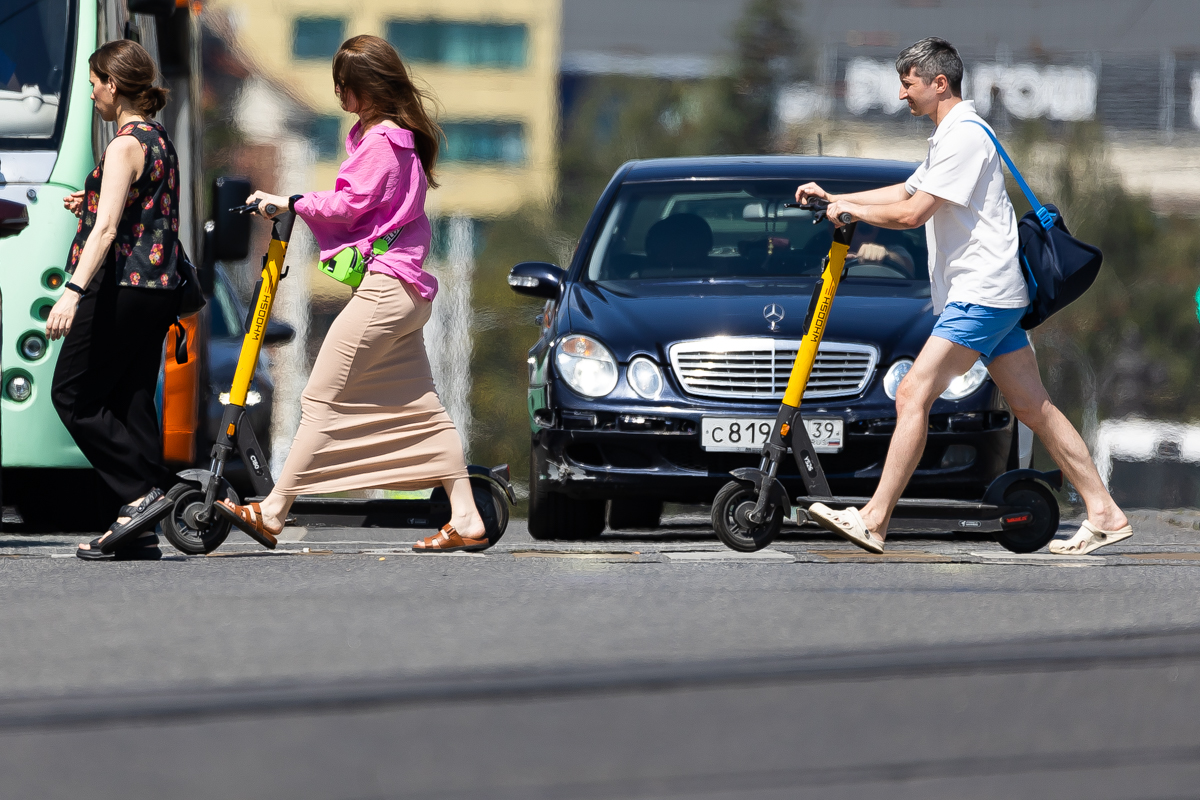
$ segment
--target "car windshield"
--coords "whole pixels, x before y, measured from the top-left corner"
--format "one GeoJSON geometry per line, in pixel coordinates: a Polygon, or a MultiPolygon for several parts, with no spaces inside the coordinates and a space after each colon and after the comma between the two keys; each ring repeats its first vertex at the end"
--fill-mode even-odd
{"type": "MultiPolygon", "coordinates": [[[[832,225],[824,221],[815,224],[810,211],[785,207],[803,180],[709,180],[678,182],[632,183],[622,187],[600,230],[588,264],[586,278],[627,294],[638,294],[656,283],[815,279],[820,274],[832,240],[832,225]]],[[[845,289],[848,293],[929,296],[926,238],[923,229],[896,231],[858,223],[847,259],[845,289]]],[[[823,181],[822,185],[833,194],[876,188],[874,184],[823,181]]]]}
{"type": "Polygon", "coordinates": [[[63,96],[70,15],[70,0],[0,0],[0,139],[4,145],[13,147],[44,146],[54,137],[63,96]]]}

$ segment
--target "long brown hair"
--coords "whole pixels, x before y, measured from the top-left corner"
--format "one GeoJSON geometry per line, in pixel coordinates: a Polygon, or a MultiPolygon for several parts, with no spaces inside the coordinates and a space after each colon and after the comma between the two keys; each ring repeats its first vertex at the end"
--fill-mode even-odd
{"type": "Polygon", "coordinates": [[[334,57],[332,70],[335,84],[343,91],[350,90],[360,105],[364,130],[384,119],[390,119],[413,133],[417,152],[431,188],[439,186],[433,176],[440,142],[444,135],[441,128],[426,109],[425,102],[434,103],[430,94],[415,85],[396,50],[384,39],[371,35],[359,35],[343,43],[334,57]]]}
{"type": "Polygon", "coordinates": [[[153,85],[158,75],[155,64],[147,51],[139,44],[130,40],[124,39],[108,42],[97,49],[89,58],[89,67],[103,81],[114,80],[118,94],[129,98],[137,112],[151,118],[165,106],[169,92],[165,88],[153,85]]]}

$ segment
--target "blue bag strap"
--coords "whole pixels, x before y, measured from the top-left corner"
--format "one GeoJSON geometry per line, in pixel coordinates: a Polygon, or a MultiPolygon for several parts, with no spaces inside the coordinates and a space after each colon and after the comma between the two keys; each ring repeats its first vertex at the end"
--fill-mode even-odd
{"type": "Polygon", "coordinates": [[[1055,215],[1039,202],[1032,190],[1023,178],[1015,165],[993,132],[985,125],[977,120],[969,119],[968,121],[980,126],[993,142],[999,154],[1033,208],[1044,229],[1049,230],[1054,225],[1055,215]]]}

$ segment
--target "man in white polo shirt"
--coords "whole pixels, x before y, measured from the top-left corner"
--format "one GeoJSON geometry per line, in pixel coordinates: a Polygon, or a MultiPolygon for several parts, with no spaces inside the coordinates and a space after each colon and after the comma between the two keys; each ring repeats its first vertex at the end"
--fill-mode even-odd
{"type": "Polygon", "coordinates": [[[1004,185],[1001,160],[972,103],[961,99],[962,63],[956,50],[945,40],[929,37],[904,50],[895,62],[901,81],[900,98],[908,101],[912,115],[929,117],[936,125],[925,160],[905,184],[847,195],[831,195],[812,182],[797,189],[798,202],[814,197],[830,200],[829,218],[836,221],[842,213],[877,227],[900,229],[926,226],[934,310],[939,317],[928,341],[897,389],[897,422],[878,488],[865,508],[835,511],[817,502],[810,507],[809,514],[824,527],[872,552],[882,552],[890,517],[924,450],[930,408],[952,381],[981,359],[1018,419],[1031,428],[1085,501],[1088,518],[1074,538],[1050,543],[1052,553],[1083,554],[1133,535],[1127,519],[1108,493],[1079,434],[1048,398],[1026,332],[1018,325],[1029,303],[1029,293],[1018,258],[1017,221],[1004,185]]]}

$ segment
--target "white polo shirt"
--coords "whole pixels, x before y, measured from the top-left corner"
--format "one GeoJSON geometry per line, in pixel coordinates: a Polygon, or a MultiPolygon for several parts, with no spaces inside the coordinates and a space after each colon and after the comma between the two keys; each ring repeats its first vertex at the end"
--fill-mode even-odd
{"type": "Polygon", "coordinates": [[[971,119],[982,122],[971,100],[956,104],[934,130],[926,159],[904,185],[910,196],[919,190],[946,200],[925,225],[929,255],[929,268],[935,314],[941,314],[948,302],[959,302],[1006,309],[1022,308],[1030,303],[1029,292],[1018,259],[1017,220],[1004,184],[1001,159],[990,137],[971,119]]]}

